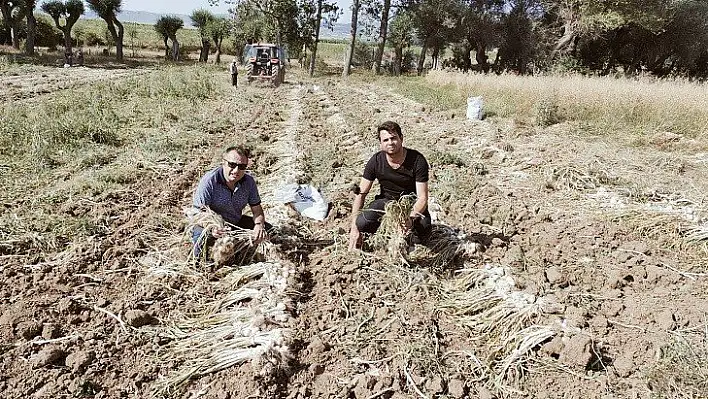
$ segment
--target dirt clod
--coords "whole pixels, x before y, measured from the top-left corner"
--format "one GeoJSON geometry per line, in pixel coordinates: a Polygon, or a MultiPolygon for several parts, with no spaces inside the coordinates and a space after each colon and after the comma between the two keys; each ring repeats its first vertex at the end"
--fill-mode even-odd
{"type": "Polygon", "coordinates": [[[80,371],[82,370],[95,360],[95,352],[91,351],[72,353],[67,356],[65,362],[66,366],[71,368],[75,371],[80,371]]]}
{"type": "Polygon", "coordinates": [[[477,390],[477,394],[479,399],[492,399],[495,397],[494,396],[487,388],[483,386],[480,386],[476,388],[477,390]]]}
{"type": "Polygon", "coordinates": [[[448,392],[451,397],[456,398],[461,398],[465,396],[465,382],[458,379],[454,379],[449,382],[448,387],[448,392]]]}
{"type": "Polygon", "coordinates": [[[318,337],[314,337],[308,346],[307,349],[312,355],[316,355],[320,354],[324,352],[328,349],[326,344],[318,337]]]}
{"type": "Polygon", "coordinates": [[[320,375],[324,373],[325,369],[325,368],[322,364],[314,363],[315,364],[311,364],[309,367],[310,372],[314,375],[320,375]]]}
{"type": "Polygon", "coordinates": [[[632,374],[635,368],[635,365],[631,355],[621,355],[615,359],[613,363],[614,368],[618,375],[623,378],[627,377],[632,374]]]}
{"type": "Polygon", "coordinates": [[[548,282],[553,285],[558,285],[562,284],[565,280],[565,277],[559,268],[555,267],[549,267],[545,272],[548,282]]]}
{"type": "Polygon", "coordinates": [[[41,334],[43,338],[48,340],[50,339],[54,339],[59,337],[61,332],[60,328],[56,325],[52,324],[44,324],[42,328],[42,330],[41,334]]]}
{"type": "Polygon", "coordinates": [[[543,345],[541,349],[542,353],[552,357],[558,357],[563,350],[564,346],[563,340],[561,336],[556,336],[550,341],[543,345]]]}
{"type": "Polygon", "coordinates": [[[655,320],[659,328],[666,331],[670,331],[676,328],[676,320],[675,316],[672,311],[667,309],[657,315],[655,320]]]}
{"type": "Polygon", "coordinates": [[[156,322],[155,318],[147,312],[140,310],[129,310],[125,312],[124,318],[127,324],[134,327],[139,327],[152,324],[156,322]]]}
{"type": "Polygon", "coordinates": [[[574,365],[583,369],[587,368],[593,358],[592,349],[592,340],[587,336],[578,334],[572,337],[565,345],[560,354],[559,361],[565,364],[574,365]]]}
{"type": "Polygon", "coordinates": [[[30,362],[33,368],[39,368],[44,367],[50,365],[59,365],[64,362],[66,356],[65,352],[61,349],[57,347],[53,346],[48,346],[43,349],[38,353],[31,358],[30,362]]]}
{"type": "Polygon", "coordinates": [[[35,321],[31,321],[29,322],[23,322],[18,324],[17,328],[18,334],[28,341],[41,334],[42,328],[42,323],[35,321]]]}
{"type": "Polygon", "coordinates": [[[15,319],[13,314],[9,311],[7,311],[0,315],[0,326],[9,326],[11,327],[15,325],[15,319]]]}
{"type": "Polygon", "coordinates": [[[439,376],[435,376],[427,381],[425,385],[426,389],[430,392],[437,393],[441,393],[444,391],[445,387],[445,381],[439,376]]]}

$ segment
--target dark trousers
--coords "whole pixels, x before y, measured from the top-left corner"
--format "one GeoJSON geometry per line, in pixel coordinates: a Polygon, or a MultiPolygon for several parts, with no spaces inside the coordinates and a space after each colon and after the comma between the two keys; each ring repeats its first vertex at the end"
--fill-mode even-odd
{"type": "MultiPolygon", "coordinates": [[[[382,217],[384,213],[385,205],[392,200],[386,199],[376,199],[370,203],[367,208],[362,210],[362,211],[356,220],[356,226],[361,233],[367,233],[372,234],[376,232],[380,226],[382,217]]],[[[415,218],[412,228],[418,239],[425,240],[429,235],[431,228],[431,218],[427,208],[420,217],[415,218]]]]}
{"type": "MultiPolygon", "coordinates": [[[[194,257],[198,259],[202,254],[202,249],[211,246],[215,243],[216,239],[210,234],[200,238],[204,229],[200,226],[194,226],[192,233],[192,240],[194,252],[194,257]],[[206,239],[206,246],[205,244],[206,239]]],[[[235,225],[241,228],[253,230],[255,227],[255,223],[253,218],[249,216],[242,216],[240,220],[235,225]]],[[[271,230],[273,226],[266,222],[264,226],[267,232],[271,230]]]]}
{"type": "Polygon", "coordinates": [[[237,86],[237,78],[238,74],[234,74],[230,75],[232,76],[232,86],[237,86]]]}

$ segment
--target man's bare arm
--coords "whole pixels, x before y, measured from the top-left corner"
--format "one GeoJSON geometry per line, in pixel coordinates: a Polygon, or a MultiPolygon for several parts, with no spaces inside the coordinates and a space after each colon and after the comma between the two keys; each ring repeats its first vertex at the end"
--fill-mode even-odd
{"type": "Polygon", "coordinates": [[[429,194],[428,187],[428,182],[416,182],[416,191],[417,199],[414,205],[410,217],[417,217],[421,215],[427,208],[429,194]]]}
{"type": "Polygon", "coordinates": [[[362,177],[359,187],[359,192],[356,194],[352,204],[352,212],[350,232],[349,245],[350,250],[356,249],[356,247],[361,235],[356,225],[356,220],[360,212],[363,207],[366,196],[372,188],[373,182],[362,177]]]}

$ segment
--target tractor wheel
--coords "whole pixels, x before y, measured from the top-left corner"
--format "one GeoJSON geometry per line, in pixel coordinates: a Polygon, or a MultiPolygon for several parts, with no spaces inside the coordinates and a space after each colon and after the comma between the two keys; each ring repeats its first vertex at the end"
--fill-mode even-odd
{"type": "Polygon", "coordinates": [[[252,64],[250,63],[249,62],[246,66],[246,80],[248,84],[251,84],[252,80],[253,82],[254,69],[252,64]]]}
{"type": "Polygon", "coordinates": [[[276,65],[275,64],[272,68],[271,73],[271,81],[274,87],[278,87],[280,84],[280,68],[276,65]]]}

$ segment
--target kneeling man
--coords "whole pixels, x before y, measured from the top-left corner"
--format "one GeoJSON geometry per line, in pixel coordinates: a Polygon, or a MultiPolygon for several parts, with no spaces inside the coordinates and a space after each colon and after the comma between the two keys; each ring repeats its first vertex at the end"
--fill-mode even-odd
{"type": "Polygon", "coordinates": [[[388,121],[378,126],[376,135],[379,142],[381,151],[377,152],[367,163],[364,170],[359,188],[353,203],[349,245],[350,250],[360,247],[362,242],[362,233],[374,234],[380,225],[386,203],[393,200],[398,200],[405,195],[415,195],[416,199],[410,217],[406,221],[406,229],[412,229],[418,240],[422,241],[426,239],[430,232],[431,226],[431,219],[427,208],[428,192],[429,166],[426,159],[420,152],[403,146],[403,135],[400,127],[396,122],[388,121]],[[362,210],[365,199],[377,178],[380,186],[380,192],[369,205],[367,209],[362,210]]]}
{"type": "MultiPolygon", "coordinates": [[[[224,151],[222,164],[202,177],[193,196],[193,208],[202,209],[208,207],[223,218],[225,222],[246,229],[252,229],[255,245],[267,238],[267,231],[272,227],[266,223],[259,193],[254,178],[245,173],[249,162],[250,151],[242,147],[229,147],[224,151]],[[253,217],[242,215],[242,212],[246,205],[250,206],[253,217]]],[[[199,257],[203,242],[198,242],[203,229],[196,226],[192,232],[192,238],[195,257],[199,257]]],[[[219,231],[214,234],[214,238],[218,238],[223,235],[225,231],[219,231]]]]}

